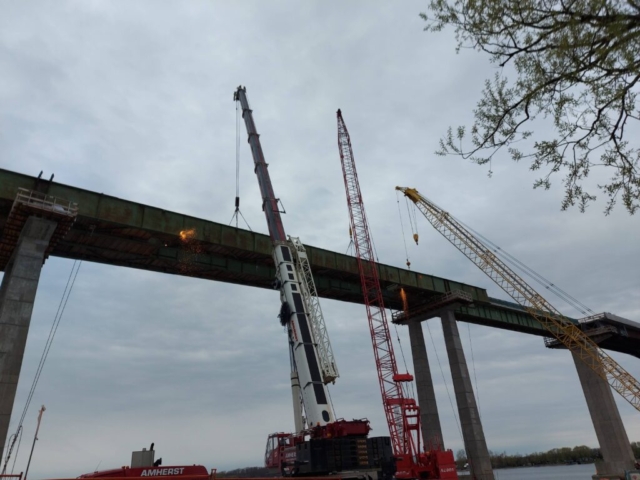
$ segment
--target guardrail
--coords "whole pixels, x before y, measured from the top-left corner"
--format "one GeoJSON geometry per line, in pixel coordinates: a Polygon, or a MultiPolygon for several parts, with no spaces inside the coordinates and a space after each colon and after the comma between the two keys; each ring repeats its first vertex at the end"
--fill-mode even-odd
{"type": "Polygon", "coordinates": [[[78,207],[77,203],[62,199],[40,192],[18,187],[17,195],[13,205],[19,204],[28,206],[67,216],[74,217],[78,214],[78,207]]]}

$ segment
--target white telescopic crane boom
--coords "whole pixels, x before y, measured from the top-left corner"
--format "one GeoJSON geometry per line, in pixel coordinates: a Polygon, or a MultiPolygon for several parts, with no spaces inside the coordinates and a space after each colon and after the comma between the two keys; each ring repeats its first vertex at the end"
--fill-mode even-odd
{"type": "Polygon", "coordinates": [[[310,324],[310,317],[301,293],[302,280],[297,274],[291,249],[287,240],[279,210],[278,200],[275,196],[262,150],[259,137],[254,123],[245,88],[239,86],[234,95],[234,99],[240,103],[255,166],[255,172],[257,176],[263,200],[263,206],[273,247],[273,257],[276,270],[275,286],[280,292],[282,305],[280,315],[281,323],[286,327],[292,347],[294,366],[297,373],[307,422],[310,426],[325,425],[335,420],[334,415],[320,369],[320,364],[310,324]]]}

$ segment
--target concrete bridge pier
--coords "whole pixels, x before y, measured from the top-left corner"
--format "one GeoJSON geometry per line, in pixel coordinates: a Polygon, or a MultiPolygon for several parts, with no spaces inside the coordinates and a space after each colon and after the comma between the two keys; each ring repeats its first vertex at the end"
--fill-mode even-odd
{"type": "Polygon", "coordinates": [[[408,325],[413,363],[417,390],[418,402],[420,409],[422,437],[424,441],[425,448],[429,449],[438,447],[444,450],[444,445],[441,426],[439,418],[433,382],[429,364],[421,322],[410,322],[408,325]]]}
{"type": "Polygon", "coordinates": [[[441,313],[441,318],[445,342],[451,370],[465,448],[472,478],[478,480],[494,480],[494,476],[487,446],[474,394],[454,312],[450,309],[441,313]]]}
{"type": "Polygon", "coordinates": [[[57,227],[57,222],[32,216],[27,219],[21,232],[16,246],[7,264],[0,288],[0,445],[3,453],[6,440],[26,344],[36,292],[45,255],[49,242],[57,227]]]}
{"type": "Polygon", "coordinates": [[[598,440],[603,458],[603,462],[596,465],[598,474],[593,477],[594,479],[601,478],[625,478],[625,470],[634,470],[635,458],[618,409],[613,396],[612,390],[609,384],[576,355],[573,351],[572,354],[598,440]]]}

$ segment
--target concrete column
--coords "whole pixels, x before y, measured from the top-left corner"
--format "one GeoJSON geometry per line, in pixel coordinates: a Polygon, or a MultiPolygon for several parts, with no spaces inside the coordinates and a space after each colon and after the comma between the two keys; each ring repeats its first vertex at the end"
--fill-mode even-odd
{"type": "Polygon", "coordinates": [[[462,346],[456,320],[453,311],[446,311],[441,317],[445,342],[450,365],[465,447],[472,479],[481,480],[494,480],[494,477],[484,434],[462,346]]]}
{"type": "Polygon", "coordinates": [[[424,441],[424,444],[427,449],[437,448],[444,449],[444,445],[441,426],[437,406],[433,382],[428,359],[422,327],[422,323],[418,322],[412,322],[408,324],[411,348],[417,391],[418,401],[420,409],[422,437],[424,441]]]}
{"type": "Polygon", "coordinates": [[[572,352],[573,357],[600,447],[604,462],[598,465],[599,474],[612,475],[620,475],[624,479],[624,470],[634,470],[635,458],[618,409],[613,396],[612,390],[608,383],[577,356],[572,352]]]}
{"type": "Polygon", "coordinates": [[[13,254],[8,263],[0,287],[0,446],[4,449],[25,349],[32,311],[45,252],[50,239],[56,228],[56,222],[35,217],[30,217],[26,221],[13,254]]]}

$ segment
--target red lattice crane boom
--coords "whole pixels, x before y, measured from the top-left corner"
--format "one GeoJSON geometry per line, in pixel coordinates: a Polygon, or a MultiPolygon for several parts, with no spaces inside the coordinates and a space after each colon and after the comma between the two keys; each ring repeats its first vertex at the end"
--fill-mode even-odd
{"type": "Polygon", "coordinates": [[[350,223],[360,275],[362,290],[367,313],[382,398],[397,467],[396,478],[458,479],[452,451],[420,453],[420,412],[416,401],[405,394],[404,383],[412,382],[413,378],[409,373],[399,373],[398,370],[377,270],[371,237],[361,193],[349,134],[339,109],[337,113],[338,131],[338,143],[350,216],[350,223]]]}

